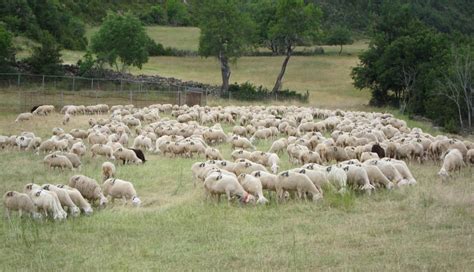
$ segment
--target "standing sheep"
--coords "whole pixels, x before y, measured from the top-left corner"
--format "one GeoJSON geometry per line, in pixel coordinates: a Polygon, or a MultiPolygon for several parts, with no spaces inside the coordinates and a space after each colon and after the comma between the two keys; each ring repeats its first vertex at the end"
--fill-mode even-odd
{"type": "Polygon", "coordinates": [[[14,191],[9,191],[4,194],[3,198],[3,202],[5,210],[5,214],[7,218],[10,218],[10,211],[18,211],[20,218],[23,214],[23,212],[27,213],[34,218],[41,218],[41,216],[33,202],[27,194],[14,191]]]}
{"type": "Polygon", "coordinates": [[[320,192],[312,182],[306,175],[300,173],[288,171],[284,171],[278,175],[278,180],[276,186],[277,195],[280,200],[282,200],[284,196],[285,191],[290,192],[297,192],[299,198],[306,198],[306,193],[311,193],[313,201],[318,201],[316,200],[323,198],[320,192]]]}
{"type": "Polygon", "coordinates": [[[72,170],[73,166],[70,160],[65,156],[54,154],[50,154],[46,156],[43,161],[46,166],[47,164],[49,168],[54,168],[52,169],[59,168],[62,170],[65,168],[72,170]]]}
{"type": "Polygon", "coordinates": [[[257,203],[260,204],[264,204],[268,202],[268,200],[264,197],[262,188],[262,184],[260,180],[252,175],[246,174],[242,174],[238,176],[238,180],[239,182],[246,191],[251,194],[255,197],[257,197],[257,203]]]}
{"type": "Polygon", "coordinates": [[[69,186],[78,190],[82,195],[86,199],[92,202],[92,203],[99,199],[99,206],[103,207],[107,204],[107,200],[103,194],[102,190],[97,181],[88,177],[81,175],[75,175],[70,178],[69,182],[69,186]]]}
{"type": "Polygon", "coordinates": [[[30,121],[28,120],[32,119],[33,115],[32,113],[25,112],[27,113],[22,113],[18,115],[15,121],[15,122],[30,121]]]}
{"type": "Polygon", "coordinates": [[[58,184],[57,187],[60,188],[64,189],[69,195],[69,196],[76,206],[80,208],[86,215],[90,215],[93,213],[93,209],[89,203],[82,195],[77,189],[62,184],[58,184]]]}
{"type": "Polygon", "coordinates": [[[140,205],[141,201],[138,197],[135,188],[131,182],[113,178],[109,178],[104,182],[102,186],[104,194],[106,197],[110,195],[113,203],[115,198],[122,198],[125,204],[127,200],[131,200],[133,205],[138,206],[140,205]]]}
{"type": "Polygon", "coordinates": [[[220,201],[220,195],[226,194],[229,204],[232,199],[233,195],[234,196],[238,197],[241,203],[248,203],[254,201],[255,199],[252,195],[246,192],[235,176],[226,175],[219,173],[214,174],[216,175],[211,175],[206,178],[204,182],[204,186],[205,190],[207,196],[216,196],[218,201],[220,201]]]}
{"type": "Polygon", "coordinates": [[[460,173],[462,167],[466,166],[465,165],[462,154],[458,149],[449,149],[444,157],[444,158],[442,167],[438,173],[438,175],[443,179],[441,180],[445,181],[450,177],[450,173],[456,171],[457,169],[460,173]]]}
{"type": "Polygon", "coordinates": [[[67,207],[73,217],[77,216],[80,214],[80,210],[75,204],[70,197],[67,191],[54,185],[48,184],[44,184],[41,189],[53,192],[57,195],[62,207],[67,207]]]}
{"type": "Polygon", "coordinates": [[[110,162],[104,162],[102,165],[102,171],[103,181],[104,181],[110,178],[114,178],[115,177],[116,169],[114,164],[110,162]]]}

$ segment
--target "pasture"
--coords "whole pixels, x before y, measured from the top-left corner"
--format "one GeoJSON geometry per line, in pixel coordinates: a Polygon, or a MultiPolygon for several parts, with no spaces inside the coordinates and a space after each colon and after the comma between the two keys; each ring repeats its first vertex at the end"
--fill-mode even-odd
{"type": "MultiPolygon", "coordinates": [[[[294,200],[278,204],[273,197],[268,205],[260,206],[219,203],[205,200],[202,185],[193,188],[190,168],[193,163],[204,158],[168,158],[146,152],[148,162],[143,165],[118,165],[117,177],[133,182],[142,201],[142,206],[138,208],[117,201],[88,217],[70,218],[64,222],[38,221],[15,217],[10,221],[1,219],[0,238],[3,242],[3,249],[0,255],[0,270],[74,270],[79,267],[86,270],[256,270],[445,270],[467,271],[473,268],[474,193],[472,169],[464,169],[460,175],[448,183],[442,183],[436,174],[440,166],[432,162],[408,164],[418,184],[390,191],[378,190],[370,195],[352,193],[342,196],[327,192],[319,203],[294,200]]],[[[98,158],[92,159],[87,153],[80,172],[49,170],[41,163],[42,157],[29,152],[2,150],[0,164],[0,191],[14,190],[21,191],[25,183],[67,183],[70,176],[79,173],[101,180],[100,167],[104,159],[98,158]]],[[[32,131],[44,139],[50,137],[52,127],[62,126],[67,132],[73,128],[87,128],[89,116],[77,116],[66,126],[61,125],[62,116],[58,114],[21,123],[14,123],[15,115],[5,114],[0,117],[0,135],[18,134],[24,131],[32,131]]],[[[231,150],[229,144],[221,144],[216,146],[228,160],[231,150]]],[[[282,154],[280,171],[295,167],[289,163],[287,155],[282,154]]],[[[271,141],[259,141],[257,150],[268,150],[271,141]]],[[[229,132],[232,126],[224,125],[224,131],[229,132]]]]}

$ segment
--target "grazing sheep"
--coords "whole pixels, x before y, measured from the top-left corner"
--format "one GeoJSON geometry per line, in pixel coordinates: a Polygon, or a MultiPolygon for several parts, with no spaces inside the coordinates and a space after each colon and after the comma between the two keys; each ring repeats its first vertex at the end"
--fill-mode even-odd
{"type": "Polygon", "coordinates": [[[103,192],[106,197],[110,195],[113,203],[115,198],[120,198],[124,200],[125,204],[127,200],[131,200],[133,205],[138,206],[140,205],[141,201],[138,197],[135,188],[131,182],[113,178],[109,178],[102,184],[103,192]]]}
{"type": "Polygon", "coordinates": [[[416,184],[417,182],[413,176],[411,172],[408,167],[404,161],[389,158],[385,160],[391,163],[396,169],[399,172],[403,179],[397,184],[398,186],[403,185],[406,183],[409,184],[416,184]]]}
{"type": "Polygon", "coordinates": [[[308,150],[302,152],[300,152],[299,159],[303,164],[312,163],[322,164],[322,160],[319,154],[316,152],[308,150]]]}
{"type": "Polygon", "coordinates": [[[33,118],[33,114],[28,112],[24,113],[20,113],[17,117],[15,121],[16,122],[28,121],[32,119],[33,118]]]}
{"type": "Polygon", "coordinates": [[[391,189],[393,188],[393,184],[383,173],[380,169],[373,165],[363,164],[362,166],[366,171],[369,178],[370,183],[375,186],[385,186],[386,189],[391,189]]]}
{"type": "Polygon", "coordinates": [[[71,117],[70,116],[67,112],[63,117],[63,119],[62,124],[65,125],[69,123],[71,117]]]}
{"type": "Polygon", "coordinates": [[[134,151],[136,155],[144,164],[146,161],[145,156],[142,150],[133,148],[130,148],[131,151],[132,149],[133,153],[134,151]]]}
{"type": "Polygon", "coordinates": [[[251,175],[261,180],[262,188],[263,189],[270,191],[275,191],[276,193],[276,187],[275,187],[277,182],[278,176],[274,174],[269,173],[264,171],[255,171],[251,173],[251,175]]]}
{"type": "Polygon", "coordinates": [[[67,157],[72,164],[73,168],[80,169],[81,165],[81,161],[78,155],[74,153],[64,152],[57,152],[54,154],[61,155],[67,157]]]}
{"type": "Polygon", "coordinates": [[[257,203],[260,204],[264,204],[268,202],[268,200],[264,197],[262,189],[262,184],[260,180],[252,175],[246,174],[242,174],[238,176],[238,180],[239,182],[246,191],[251,194],[255,197],[257,197],[257,203]]]}
{"type": "Polygon", "coordinates": [[[7,218],[10,218],[10,211],[18,211],[20,218],[24,212],[28,214],[32,217],[36,219],[37,218],[41,218],[41,216],[33,202],[27,194],[14,191],[9,191],[4,194],[3,199],[3,203],[5,210],[5,214],[7,218]]]}
{"type": "Polygon", "coordinates": [[[215,160],[223,160],[223,158],[218,149],[210,147],[207,147],[205,150],[205,155],[206,159],[215,160]]]}
{"type": "Polygon", "coordinates": [[[247,138],[235,135],[236,136],[231,136],[229,141],[231,144],[232,149],[238,148],[241,149],[249,149],[253,150],[257,149],[255,147],[247,138]]]}
{"type": "Polygon", "coordinates": [[[60,188],[64,189],[69,195],[69,196],[76,206],[80,208],[86,215],[89,215],[93,213],[93,209],[89,203],[82,195],[77,189],[62,184],[58,184],[57,187],[60,188]]]}
{"type": "Polygon", "coordinates": [[[55,154],[50,154],[46,156],[43,160],[43,163],[47,165],[48,165],[49,168],[54,168],[52,169],[59,168],[62,170],[65,168],[72,170],[73,166],[71,162],[66,156],[58,155],[54,153],[55,154]]]}
{"type": "Polygon", "coordinates": [[[231,153],[231,157],[234,161],[238,159],[250,159],[252,152],[251,152],[244,150],[235,150],[231,153]]]}
{"type": "Polygon", "coordinates": [[[43,211],[46,218],[50,213],[54,220],[58,219],[59,220],[66,219],[67,214],[62,207],[58,197],[56,193],[44,190],[37,184],[30,183],[24,186],[24,191],[32,200],[35,205],[39,211],[43,211]]]}
{"type": "Polygon", "coordinates": [[[288,140],[285,138],[281,138],[273,142],[268,152],[276,153],[279,154],[281,153],[287,148],[288,144],[288,140]]]}
{"type": "Polygon", "coordinates": [[[469,149],[466,155],[466,160],[472,167],[474,164],[474,149],[470,149],[470,151],[469,149]]]}
{"type": "Polygon", "coordinates": [[[90,150],[92,154],[92,158],[93,158],[98,155],[107,157],[108,158],[113,160],[117,158],[114,156],[114,152],[112,147],[108,145],[104,144],[95,144],[91,146],[90,150]]]}
{"type": "Polygon", "coordinates": [[[360,161],[363,162],[364,162],[370,159],[379,159],[379,157],[377,153],[373,152],[363,152],[360,156],[360,161]]]}
{"type": "Polygon", "coordinates": [[[241,159],[237,161],[234,167],[233,171],[237,176],[243,173],[249,174],[255,171],[263,171],[267,172],[267,170],[263,165],[256,163],[254,163],[248,160],[242,159],[241,159]]]}
{"type": "Polygon", "coordinates": [[[347,183],[352,185],[354,188],[358,189],[363,190],[369,193],[375,188],[374,186],[370,184],[370,181],[366,170],[360,166],[352,165],[347,165],[343,167],[343,169],[346,173],[347,177],[347,183]]]}
{"type": "Polygon", "coordinates": [[[341,168],[336,166],[330,166],[325,168],[325,170],[327,174],[327,178],[330,183],[337,188],[339,193],[345,193],[347,190],[347,175],[345,171],[341,168]]]}
{"type": "Polygon", "coordinates": [[[460,173],[461,167],[465,167],[465,162],[464,164],[462,153],[457,149],[451,149],[449,150],[448,150],[444,157],[443,163],[442,167],[438,173],[438,175],[443,179],[441,180],[445,181],[450,177],[450,173],[456,171],[457,169],[460,173]]]}
{"type": "Polygon", "coordinates": [[[124,161],[123,162],[123,164],[129,163],[133,163],[138,164],[142,163],[142,160],[137,157],[136,153],[132,150],[125,148],[121,148],[123,147],[119,148],[113,153],[115,159],[124,161]]]}
{"type": "Polygon", "coordinates": [[[44,141],[39,145],[37,153],[42,152],[48,153],[54,151],[56,148],[55,141],[51,139],[49,139],[44,141]]]}
{"type": "Polygon", "coordinates": [[[252,202],[256,199],[252,195],[246,192],[236,177],[219,173],[216,173],[207,177],[204,182],[204,188],[207,196],[216,196],[219,203],[221,194],[226,194],[229,204],[233,196],[235,196],[239,199],[241,203],[247,203],[252,202]]]}
{"type": "Polygon", "coordinates": [[[404,180],[402,176],[395,166],[393,166],[390,162],[383,160],[372,159],[367,161],[363,163],[365,164],[369,164],[377,166],[388,179],[399,186],[399,187],[406,184],[406,180],[404,180]]]}
{"type": "Polygon", "coordinates": [[[288,171],[297,172],[303,174],[309,177],[320,193],[322,196],[323,194],[322,187],[330,184],[324,171],[324,170],[319,171],[318,169],[296,168],[297,169],[292,169],[288,171]]]}
{"type": "Polygon", "coordinates": [[[102,171],[103,181],[107,180],[107,179],[115,177],[116,169],[114,164],[110,162],[104,162],[102,165],[102,171]]]}
{"type": "Polygon", "coordinates": [[[97,200],[99,200],[99,206],[101,207],[106,206],[107,200],[103,194],[101,188],[96,180],[90,178],[83,175],[75,175],[70,178],[69,182],[69,186],[78,190],[84,198],[90,201],[93,203],[97,200]]]}
{"type": "Polygon", "coordinates": [[[78,142],[73,144],[70,150],[70,152],[75,154],[79,156],[79,157],[83,157],[86,153],[87,149],[83,142],[78,142]]]}
{"type": "Polygon", "coordinates": [[[80,214],[80,210],[75,204],[70,197],[67,191],[54,185],[49,184],[45,184],[41,186],[43,190],[54,192],[57,196],[59,200],[62,207],[67,207],[73,217],[77,216],[80,214]]]}
{"type": "Polygon", "coordinates": [[[300,199],[305,198],[307,193],[312,194],[312,200],[315,201],[322,198],[321,192],[318,190],[309,177],[304,174],[290,171],[286,171],[279,174],[276,186],[275,185],[278,198],[281,200],[283,199],[285,191],[290,192],[297,192],[297,194],[300,199]]]}
{"type": "Polygon", "coordinates": [[[374,144],[371,149],[371,153],[372,152],[377,154],[379,158],[384,158],[385,156],[385,150],[378,144],[374,144]]]}
{"type": "Polygon", "coordinates": [[[101,144],[105,144],[107,143],[107,139],[106,135],[103,134],[98,132],[94,132],[94,133],[89,134],[87,138],[90,145],[101,144]]]}
{"type": "Polygon", "coordinates": [[[143,135],[139,135],[134,139],[133,146],[134,149],[145,149],[149,151],[151,151],[153,150],[153,146],[152,141],[151,139],[143,135]]]}

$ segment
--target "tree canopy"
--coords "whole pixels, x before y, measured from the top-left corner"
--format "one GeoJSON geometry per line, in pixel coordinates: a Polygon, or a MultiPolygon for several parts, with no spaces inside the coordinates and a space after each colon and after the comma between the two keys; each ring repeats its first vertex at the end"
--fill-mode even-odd
{"type": "Polygon", "coordinates": [[[141,69],[142,65],[148,61],[147,41],[148,41],[146,32],[140,21],[135,17],[130,14],[121,15],[109,14],[97,33],[92,37],[91,44],[92,52],[96,54],[99,61],[103,61],[114,67],[118,70],[123,70],[129,66],[135,66],[141,69]],[[118,66],[120,62],[121,67],[118,66]]]}
{"type": "Polygon", "coordinates": [[[326,38],[325,43],[329,45],[335,45],[340,46],[339,56],[341,54],[343,49],[343,45],[347,45],[353,43],[350,30],[346,27],[338,26],[330,30],[326,38]]]}
{"type": "Polygon", "coordinates": [[[229,86],[230,70],[229,61],[235,61],[253,44],[254,36],[254,25],[247,13],[242,12],[242,7],[238,5],[241,2],[234,0],[203,0],[199,2],[199,27],[201,30],[199,41],[199,55],[206,57],[214,56],[220,61],[223,84],[221,89],[226,92],[229,86]]]}
{"type": "Polygon", "coordinates": [[[12,34],[6,30],[4,26],[0,23],[0,72],[7,72],[10,70],[10,66],[14,61],[14,57],[15,57],[13,44],[12,39],[12,34]]]}

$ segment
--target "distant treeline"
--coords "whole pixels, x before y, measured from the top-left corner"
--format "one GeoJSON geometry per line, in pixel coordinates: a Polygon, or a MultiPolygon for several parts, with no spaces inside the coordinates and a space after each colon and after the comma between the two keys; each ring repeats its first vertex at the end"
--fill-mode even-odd
{"type": "MultiPolygon", "coordinates": [[[[120,0],[83,0],[79,1],[69,0],[4,0],[0,6],[0,23],[4,24],[8,30],[16,35],[23,35],[41,42],[41,38],[45,32],[49,32],[57,42],[67,49],[84,50],[87,46],[87,40],[85,36],[85,24],[99,25],[109,12],[124,13],[130,12],[140,19],[143,23],[149,25],[154,24],[180,26],[197,26],[197,0],[138,0],[134,1],[120,0]]],[[[444,33],[459,32],[470,35],[474,34],[474,25],[471,20],[474,13],[474,0],[447,0],[419,1],[402,0],[401,2],[410,4],[414,14],[426,24],[444,33]]],[[[370,30],[371,23],[380,15],[382,4],[390,0],[354,0],[350,1],[332,0],[311,0],[321,8],[323,16],[322,21],[323,29],[330,29],[342,25],[357,33],[364,35],[370,30]]],[[[256,1],[248,0],[242,0],[246,5],[256,1]]]]}

